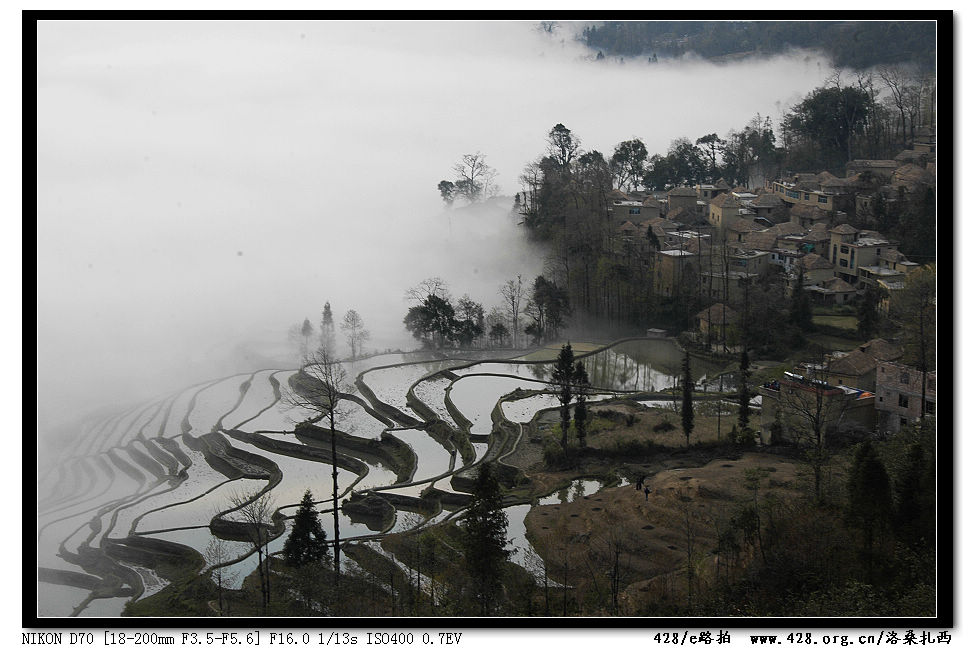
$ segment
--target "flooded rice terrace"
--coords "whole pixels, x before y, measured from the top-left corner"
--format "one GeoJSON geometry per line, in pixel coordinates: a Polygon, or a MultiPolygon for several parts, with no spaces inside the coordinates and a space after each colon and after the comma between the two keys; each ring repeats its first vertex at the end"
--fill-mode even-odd
{"type": "MultiPolygon", "coordinates": [[[[151,569],[153,551],[170,551],[174,546],[202,555],[201,567],[215,564],[208,550],[217,528],[235,517],[232,503],[268,491],[281,521],[268,549],[273,554],[282,550],[296,505],[309,488],[321,514],[331,513],[332,471],[329,439],[295,426],[316,416],[314,411],[292,405],[288,398],[297,369],[270,368],[209,381],[79,426],[75,442],[67,445],[54,467],[38,475],[38,615],[43,616],[120,616],[127,601],[159,592],[168,583],[151,569]]],[[[337,437],[341,540],[373,543],[384,535],[433,524],[456,524],[463,516],[465,491],[455,487],[454,476],[471,473],[481,462],[503,461],[521,439],[505,431],[529,424],[540,411],[559,406],[549,381],[553,363],[511,360],[501,357],[454,359],[418,354],[386,354],[343,364],[349,390],[341,403],[337,437]],[[395,508],[395,520],[367,520],[345,510],[352,496],[367,493],[386,498],[395,508]],[[450,509],[439,504],[440,493],[452,496],[450,509]],[[434,509],[418,506],[420,497],[438,503],[434,509]]],[[[682,352],[672,340],[627,340],[582,356],[593,382],[593,400],[605,400],[673,387],[682,352]]],[[[525,534],[524,517],[534,503],[523,502],[507,507],[514,562],[535,554],[525,534]]],[[[257,567],[257,557],[250,542],[223,538],[224,557],[242,577],[257,567]]],[[[534,505],[568,501],[598,491],[603,484],[587,478],[536,500],[534,505]]],[[[695,380],[706,381],[709,367],[694,362],[695,380]]],[[[331,537],[331,520],[322,520],[331,537]]]]}

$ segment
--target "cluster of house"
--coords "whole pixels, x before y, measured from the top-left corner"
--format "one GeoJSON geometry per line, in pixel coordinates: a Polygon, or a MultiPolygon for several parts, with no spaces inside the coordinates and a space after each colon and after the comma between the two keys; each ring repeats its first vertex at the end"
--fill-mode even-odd
{"type": "Polygon", "coordinates": [[[826,171],[818,174],[802,173],[765,182],[762,188],[730,187],[723,179],[711,184],[674,187],[665,194],[613,191],[610,213],[616,224],[616,252],[649,265],[653,254],[653,281],[657,293],[668,297],[688,288],[684,283],[690,275],[702,283],[694,289],[709,297],[738,302],[747,284],[778,265],[791,288],[797,275],[803,275],[803,287],[816,303],[828,305],[848,303],[867,286],[880,286],[888,293],[902,288],[905,276],[918,265],[898,251],[897,243],[870,229],[858,229],[849,224],[851,213],[870,215],[876,201],[899,201],[935,183],[935,142],[930,130],[921,129],[912,147],[891,160],[855,160],[847,165],[846,177],[839,178],[826,171]]]}
{"type": "MultiPolygon", "coordinates": [[[[732,307],[742,302],[755,281],[778,266],[790,292],[802,276],[802,288],[816,305],[839,305],[851,302],[870,285],[882,288],[885,295],[903,288],[906,276],[919,265],[898,251],[898,244],[877,231],[852,227],[850,213],[858,215],[857,222],[869,222],[878,201],[902,201],[936,183],[935,139],[932,130],[920,129],[912,146],[891,160],[856,160],[848,164],[843,179],[825,171],[817,174],[801,173],[768,181],[760,188],[733,187],[724,182],[675,187],[663,194],[613,191],[610,213],[616,224],[616,254],[639,260],[650,270],[655,292],[666,297],[691,290],[715,303],[696,316],[700,338],[727,345],[741,314],[732,307]]],[[[808,391],[844,404],[843,417],[869,427],[892,431],[935,409],[934,371],[923,381],[918,370],[896,363],[902,354],[877,339],[847,354],[834,355],[814,379],[810,367],[762,389],[770,404],[768,417],[773,417],[782,388],[791,394],[808,391]],[[922,382],[928,385],[921,399],[922,382]]]]}
{"type": "Polygon", "coordinates": [[[898,432],[903,426],[915,423],[923,416],[935,415],[937,399],[937,371],[929,371],[925,376],[917,369],[899,362],[903,355],[903,348],[881,339],[874,339],[848,352],[835,352],[819,362],[801,364],[792,372],[787,372],[782,379],[764,384],[757,390],[762,397],[761,429],[767,434],[772,422],[777,420],[786,427],[807,428],[811,417],[818,416],[824,425],[847,424],[888,433],[898,432]]]}

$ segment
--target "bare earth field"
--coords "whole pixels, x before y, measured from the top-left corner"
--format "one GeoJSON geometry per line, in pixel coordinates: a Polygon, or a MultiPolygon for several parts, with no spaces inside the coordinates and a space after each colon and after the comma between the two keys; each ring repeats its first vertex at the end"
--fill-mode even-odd
{"type": "MultiPolygon", "coordinates": [[[[777,455],[746,451],[737,458],[708,459],[705,446],[682,453],[685,441],[678,416],[671,410],[647,409],[624,403],[592,407],[593,413],[600,410],[635,416],[629,426],[624,419],[604,419],[600,430],[589,437],[589,447],[611,449],[629,441],[652,440],[660,451],[647,456],[618,457],[614,460],[586,459],[574,470],[547,471],[543,462],[542,445],[525,438],[509,461],[521,467],[532,480],[534,495],[543,495],[581,476],[646,476],[649,495],[631,485],[611,487],[569,503],[532,507],[525,520],[527,533],[538,553],[550,564],[549,578],[572,585],[574,596],[605,600],[606,575],[616,572],[620,580],[619,611],[623,614],[640,614],[652,602],[681,601],[687,597],[687,568],[690,561],[695,590],[705,587],[718,575],[718,531],[740,508],[751,506],[756,499],[771,496],[785,502],[800,495],[796,464],[777,455]],[[653,433],[653,427],[666,419],[675,424],[675,430],[653,433]]],[[[717,417],[697,414],[690,444],[717,440],[717,417]]],[[[558,427],[556,413],[546,414],[537,436],[551,432],[550,426],[558,427]]],[[[728,412],[722,414],[721,432],[726,435],[737,417],[728,412]]],[[[744,546],[743,555],[753,549],[744,546]]]]}

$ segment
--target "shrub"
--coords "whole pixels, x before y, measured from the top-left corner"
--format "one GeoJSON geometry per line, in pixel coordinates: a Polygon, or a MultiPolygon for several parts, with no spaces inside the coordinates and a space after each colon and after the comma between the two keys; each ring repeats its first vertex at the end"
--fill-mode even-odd
{"type": "Polygon", "coordinates": [[[543,456],[546,467],[550,469],[560,470],[566,467],[568,463],[568,458],[565,451],[564,452],[560,444],[551,437],[547,437],[544,442],[543,456]]]}
{"type": "Polygon", "coordinates": [[[675,429],[675,425],[667,419],[653,426],[653,432],[667,432],[671,431],[675,429]]]}

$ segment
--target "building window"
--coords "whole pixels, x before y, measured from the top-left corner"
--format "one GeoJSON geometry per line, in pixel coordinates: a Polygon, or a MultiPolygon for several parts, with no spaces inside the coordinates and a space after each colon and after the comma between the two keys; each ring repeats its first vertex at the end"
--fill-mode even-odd
{"type": "Polygon", "coordinates": [[[884,401],[884,397],[882,396],[880,396],[879,399],[880,402],[883,402],[884,401]]]}
{"type": "Polygon", "coordinates": [[[632,215],[640,215],[640,208],[636,207],[638,208],[629,208],[629,214],[632,215]]]}
{"type": "Polygon", "coordinates": [[[840,266],[846,268],[844,267],[848,267],[848,263],[846,259],[840,259],[840,266]]]}
{"type": "Polygon", "coordinates": [[[850,251],[849,250],[848,246],[844,245],[840,247],[840,253],[842,254],[846,254],[850,251]]]}
{"type": "Polygon", "coordinates": [[[925,401],[925,412],[928,414],[935,414],[935,407],[936,403],[933,401],[925,401]]]}
{"type": "Polygon", "coordinates": [[[819,196],[818,198],[818,202],[822,204],[827,204],[829,199],[825,196],[819,196]]]}
{"type": "Polygon", "coordinates": [[[810,194],[807,192],[805,192],[804,195],[804,200],[808,201],[809,199],[810,201],[810,194]]]}
{"type": "Polygon", "coordinates": [[[900,425],[902,426],[906,426],[908,422],[906,418],[904,417],[900,417],[900,425]]]}
{"type": "Polygon", "coordinates": [[[900,383],[904,384],[908,384],[909,382],[909,376],[907,372],[902,372],[900,375],[900,383]]]}
{"type": "Polygon", "coordinates": [[[837,247],[834,243],[833,248],[833,262],[835,265],[837,254],[837,247]]]}
{"type": "Polygon", "coordinates": [[[908,407],[908,399],[906,395],[901,394],[899,395],[898,396],[898,406],[904,408],[908,407]]]}

